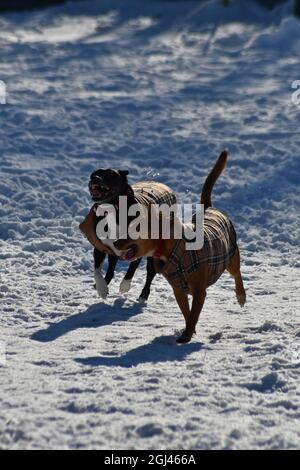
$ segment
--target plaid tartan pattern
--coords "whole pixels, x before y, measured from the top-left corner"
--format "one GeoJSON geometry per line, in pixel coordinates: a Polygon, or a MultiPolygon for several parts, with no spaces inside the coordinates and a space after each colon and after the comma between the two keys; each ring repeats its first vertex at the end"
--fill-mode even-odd
{"type": "Polygon", "coordinates": [[[153,182],[143,182],[132,185],[134,195],[136,202],[147,207],[152,204],[157,204],[159,205],[166,204],[169,206],[176,204],[176,194],[167,186],[161,183],[153,182]]]}
{"type": "Polygon", "coordinates": [[[209,208],[205,211],[204,220],[204,244],[202,250],[186,250],[186,243],[184,239],[178,240],[172,253],[162,273],[167,279],[173,287],[179,288],[189,294],[188,277],[202,265],[207,263],[209,270],[207,287],[215,283],[219,278],[227,267],[237,248],[235,231],[230,219],[215,208],[209,208]]]}

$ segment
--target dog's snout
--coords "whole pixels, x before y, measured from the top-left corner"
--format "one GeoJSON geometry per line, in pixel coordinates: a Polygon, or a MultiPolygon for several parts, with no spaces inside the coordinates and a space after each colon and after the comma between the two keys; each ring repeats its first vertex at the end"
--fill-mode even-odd
{"type": "Polygon", "coordinates": [[[103,184],[104,182],[102,177],[95,175],[91,177],[90,182],[90,186],[98,186],[103,184]]]}

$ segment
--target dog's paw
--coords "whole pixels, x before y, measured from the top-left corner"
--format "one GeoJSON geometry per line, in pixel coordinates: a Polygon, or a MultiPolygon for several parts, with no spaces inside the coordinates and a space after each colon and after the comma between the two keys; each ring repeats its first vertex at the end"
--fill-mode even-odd
{"type": "Polygon", "coordinates": [[[191,340],[192,339],[192,335],[188,334],[185,330],[181,335],[181,336],[177,338],[176,343],[178,344],[182,344],[189,343],[191,340]]]}
{"type": "Polygon", "coordinates": [[[129,292],[131,288],[131,280],[123,279],[123,280],[120,285],[120,289],[119,290],[120,294],[124,294],[129,292]]]}
{"type": "Polygon", "coordinates": [[[246,302],[246,294],[237,294],[237,300],[240,306],[243,307],[244,307],[244,306],[246,302]]]}
{"type": "Polygon", "coordinates": [[[146,304],[149,298],[150,294],[150,290],[146,289],[144,289],[141,294],[138,300],[141,304],[146,304]]]}
{"type": "Polygon", "coordinates": [[[109,291],[108,286],[102,274],[100,269],[96,269],[95,271],[95,275],[96,289],[98,294],[102,299],[106,299],[108,295],[109,291]]]}

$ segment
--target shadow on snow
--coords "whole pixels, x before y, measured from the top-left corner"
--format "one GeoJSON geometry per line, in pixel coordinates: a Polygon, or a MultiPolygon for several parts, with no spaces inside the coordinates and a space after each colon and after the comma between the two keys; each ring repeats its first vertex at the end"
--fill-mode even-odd
{"type": "Polygon", "coordinates": [[[144,305],[138,303],[134,305],[124,307],[125,299],[117,299],[113,305],[101,304],[96,304],[91,306],[85,311],[67,318],[57,323],[51,323],[46,329],[37,331],[32,335],[31,339],[40,342],[52,342],[70,332],[82,328],[98,328],[104,326],[113,324],[114,322],[125,321],[143,312],[144,305]]]}
{"type": "Polygon", "coordinates": [[[189,355],[208,348],[203,344],[194,342],[183,345],[177,345],[175,335],[174,335],[156,337],[151,343],[142,345],[134,349],[128,351],[121,356],[105,356],[82,358],[75,359],[76,362],[86,366],[97,367],[101,366],[110,367],[123,367],[128,368],[137,366],[140,364],[170,362],[179,362],[184,360],[189,355]]]}

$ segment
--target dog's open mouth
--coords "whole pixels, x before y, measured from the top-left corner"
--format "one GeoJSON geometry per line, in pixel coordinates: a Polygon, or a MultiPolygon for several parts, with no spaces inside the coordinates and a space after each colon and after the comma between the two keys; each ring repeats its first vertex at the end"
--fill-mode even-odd
{"type": "Polygon", "coordinates": [[[108,186],[98,184],[90,183],[89,186],[90,195],[95,202],[105,199],[110,196],[111,192],[111,188],[108,186]]]}
{"type": "Polygon", "coordinates": [[[126,250],[123,255],[123,258],[128,261],[131,261],[135,259],[138,252],[138,245],[134,244],[130,246],[129,249],[126,250]]]}

